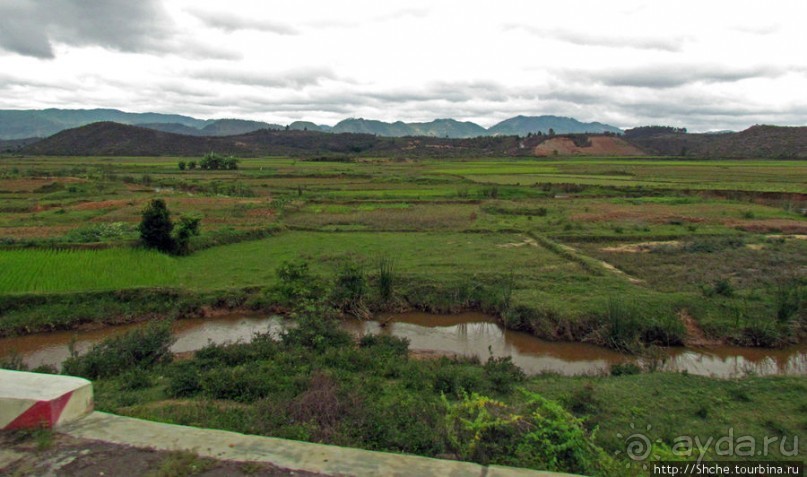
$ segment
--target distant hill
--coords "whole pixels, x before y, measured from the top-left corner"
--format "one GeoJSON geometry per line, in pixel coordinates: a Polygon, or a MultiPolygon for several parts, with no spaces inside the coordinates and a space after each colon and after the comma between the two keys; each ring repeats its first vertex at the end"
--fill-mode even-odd
{"type": "MultiPolygon", "coordinates": [[[[160,131],[195,136],[219,136],[238,135],[261,129],[286,129],[282,125],[239,119],[203,120],[181,115],[153,113],[130,113],[112,109],[48,109],[44,110],[0,110],[0,139],[18,139],[34,137],[47,137],[60,131],[98,122],[115,122],[121,124],[136,125],[160,131]]],[[[421,136],[426,137],[470,138],[491,135],[514,135],[525,136],[529,133],[548,133],[551,128],[557,134],[575,133],[622,132],[618,128],[600,123],[582,123],[574,119],[554,116],[543,116],[531,117],[520,116],[503,121],[488,130],[472,122],[463,122],[452,119],[438,119],[423,123],[387,122],[357,118],[345,119],[332,127],[305,121],[295,121],[287,127],[292,130],[368,134],[387,137],[421,136]]]]}
{"type": "Polygon", "coordinates": [[[331,129],[333,133],[358,133],[371,134],[379,136],[394,137],[416,136],[433,137],[468,138],[488,135],[487,130],[473,122],[462,122],[451,119],[438,119],[430,122],[420,123],[405,123],[401,121],[390,123],[374,120],[369,120],[361,118],[350,118],[340,122],[331,129]]]}
{"type": "Polygon", "coordinates": [[[652,154],[670,156],[717,158],[807,158],[807,127],[761,126],[757,125],[740,132],[693,134],[680,131],[672,131],[657,127],[646,127],[626,130],[624,138],[632,144],[652,154]]]}
{"type": "Polygon", "coordinates": [[[531,155],[530,148],[519,139],[513,136],[455,139],[422,137],[408,138],[382,137],[369,134],[346,133],[342,134],[333,134],[314,131],[262,129],[238,136],[197,136],[183,135],[135,126],[106,122],[100,122],[60,132],[23,148],[21,152],[28,154],[96,156],[102,155],[121,156],[199,156],[211,151],[244,156],[271,155],[301,155],[328,158],[340,158],[364,155],[379,155],[413,157],[459,157],[471,155],[531,155]]]}
{"type": "Polygon", "coordinates": [[[63,131],[22,149],[27,154],[57,155],[79,155],[83,156],[110,155],[156,156],[163,155],[202,155],[210,151],[215,151],[232,154],[249,152],[249,148],[239,147],[233,142],[219,137],[201,137],[175,134],[137,126],[125,125],[112,122],[100,122],[63,131]]]}
{"type": "Polygon", "coordinates": [[[17,139],[33,137],[46,137],[63,130],[101,121],[112,121],[122,124],[163,123],[173,123],[196,128],[205,127],[206,121],[180,115],[152,113],[129,113],[113,109],[90,109],[84,110],[46,109],[44,110],[0,110],[0,139],[17,139]]]}
{"type": "Polygon", "coordinates": [[[0,153],[18,152],[24,147],[31,144],[35,143],[41,140],[41,138],[24,138],[22,139],[16,139],[6,140],[0,139],[0,153]]]}
{"type": "Polygon", "coordinates": [[[159,131],[185,135],[198,136],[203,135],[202,130],[177,123],[144,123],[142,124],[138,124],[138,126],[159,131]]]}
{"type": "Polygon", "coordinates": [[[256,121],[236,119],[219,119],[211,122],[201,129],[201,135],[210,136],[227,136],[244,134],[261,129],[276,129],[274,130],[284,129],[284,126],[256,121]]]}
{"type": "Polygon", "coordinates": [[[262,129],[245,134],[230,136],[192,136],[109,122],[100,122],[64,131],[30,144],[33,139],[0,142],[11,151],[26,154],[95,156],[100,155],[139,156],[154,155],[199,156],[211,151],[245,156],[268,155],[296,155],[309,157],[334,158],[381,155],[392,157],[465,157],[472,156],[637,155],[641,154],[706,158],[807,158],[807,127],[755,126],[739,133],[711,134],[690,134],[680,131],[645,128],[637,137],[629,129],[624,136],[605,134],[534,135],[530,137],[504,136],[483,136],[470,138],[418,137],[385,137],[372,134],[350,133],[334,134],[315,131],[262,129]]]}
{"type": "Polygon", "coordinates": [[[573,118],[554,116],[540,116],[530,117],[521,115],[503,121],[493,126],[487,130],[489,134],[496,135],[515,135],[524,136],[537,133],[548,134],[551,128],[555,134],[590,133],[622,133],[621,129],[608,125],[597,122],[589,123],[583,123],[573,118]]]}
{"type": "Polygon", "coordinates": [[[289,129],[293,130],[306,131],[332,132],[332,127],[325,125],[318,125],[312,122],[308,121],[296,121],[289,124],[289,129]]]}

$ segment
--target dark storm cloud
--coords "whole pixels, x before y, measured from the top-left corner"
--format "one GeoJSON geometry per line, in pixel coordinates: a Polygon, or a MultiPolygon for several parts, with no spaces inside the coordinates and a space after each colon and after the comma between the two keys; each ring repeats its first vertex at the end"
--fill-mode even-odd
{"type": "Polygon", "coordinates": [[[632,48],[676,52],[681,50],[687,38],[682,36],[662,37],[640,36],[625,36],[617,33],[601,34],[578,30],[573,30],[557,28],[545,28],[519,24],[510,24],[502,26],[506,30],[520,29],[540,37],[583,46],[596,46],[620,48],[632,48]]]}
{"type": "Polygon", "coordinates": [[[281,88],[297,88],[319,84],[325,80],[333,80],[338,79],[334,72],[328,68],[310,67],[312,68],[300,68],[279,72],[265,72],[250,70],[236,70],[229,68],[207,68],[189,72],[190,77],[234,85],[242,85],[281,88]]]}
{"type": "Polygon", "coordinates": [[[160,41],[169,35],[170,21],[157,0],[5,0],[0,5],[0,48],[22,55],[40,58],[54,58],[53,43],[62,43],[74,45],[94,45],[123,51],[136,52],[159,50],[160,41]]]}
{"type": "Polygon", "coordinates": [[[294,35],[298,34],[297,29],[289,25],[267,19],[243,17],[229,12],[221,11],[216,12],[191,8],[188,12],[209,26],[215,28],[230,32],[240,30],[256,30],[270,32],[282,35],[294,35]]]}
{"type": "Polygon", "coordinates": [[[784,74],[788,71],[781,67],[764,65],[743,67],[729,67],[717,65],[695,65],[682,64],[678,65],[660,65],[626,69],[608,70],[593,72],[578,72],[569,71],[564,74],[565,78],[599,83],[609,86],[622,86],[659,89],[672,88],[694,83],[726,83],[755,78],[774,78],[784,74]]]}

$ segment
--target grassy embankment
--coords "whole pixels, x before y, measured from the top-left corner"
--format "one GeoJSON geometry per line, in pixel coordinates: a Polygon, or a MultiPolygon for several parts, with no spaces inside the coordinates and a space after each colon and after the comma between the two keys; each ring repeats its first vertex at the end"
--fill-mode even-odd
{"type": "Polygon", "coordinates": [[[549,338],[610,340],[604,335],[615,320],[628,325],[640,339],[681,341],[680,315],[685,311],[710,336],[747,344],[769,345],[799,338],[803,322],[804,271],[807,242],[796,238],[805,231],[803,185],[807,180],[804,161],[691,161],[639,159],[404,161],[370,159],[357,162],[330,162],[272,158],[244,160],[239,171],[177,171],[175,158],[5,158],[0,165],[0,234],[11,249],[0,256],[4,269],[1,330],[5,333],[70,326],[81,321],[135,319],[142,316],[195,314],[204,305],[240,305],[261,302],[261,288],[273,284],[277,267],[289,258],[307,260],[314,271],[331,282],[344,261],[360,262],[371,277],[380,257],[394,258],[398,304],[437,309],[480,307],[501,314],[509,326],[529,330],[549,338]],[[135,228],[145,201],[164,196],[172,212],[201,212],[203,233],[193,244],[199,251],[190,257],[172,258],[125,249],[137,238],[135,228]],[[109,250],[54,252],[41,247],[114,247],[109,250]],[[150,293],[159,298],[144,305],[139,298],[150,293]],[[268,239],[219,246],[272,234],[268,239]],[[139,292],[115,292],[139,287],[139,292]]]}
{"type": "Polygon", "coordinates": [[[297,327],[278,338],[259,334],[251,343],[207,346],[190,358],[174,362],[166,350],[170,341],[169,326],[157,324],[110,340],[65,363],[65,372],[95,379],[97,409],[157,421],[372,449],[569,472],[595,476],[647,475],[640,465],[653,460],[696,460],[702,455],[707,459],[747,461],[748,447],[730,455],[715,441],[729,435],[733,445],[754,439],[753,460],[782,460],[804,455],[807,447],[799,437],[807,428],[804,378],[778,377],[720,380],[674,373],[627,374],[599,377],[525,376],[506,359],[458,359],[416,360],[408,356],[406,340],[385,336],[364,336],[357,341],[320,313],[302,316],[297,327]],[[644,461],[633,462],[628,454],[636,433],[644,435],[652,445],[644,461]]]}

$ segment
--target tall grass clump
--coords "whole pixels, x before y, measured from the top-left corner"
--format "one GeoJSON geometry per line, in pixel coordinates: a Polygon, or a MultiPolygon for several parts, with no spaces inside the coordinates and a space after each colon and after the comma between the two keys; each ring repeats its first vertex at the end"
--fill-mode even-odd
{"type": "Polygon", "coordinates": [[[640,338],[642,326],[640,317],[637,309],[633,306],[616,297],[610,297],[607,303],[603,319],[605,344],[609,347],[625,351],[635,351],[640,344],[640,338]]]}
{"type": "Polygon", "coordinates": [[[774,294],[774,302],[777,321],[782,324],[787,324],[796,317],[805,314],[805,292],[807,289],[797,279],[791,279],[778,284],[774,294]]]}
{"type": "Polygon", "coordinates": [[[349,314],[362,318],[369,318],[371,314],[365,302],[368,289],[367,277],[364,268],[359,264],[350,262],[346,262],[339,268],[333,288],[331,292],[331,302],[343,312],[349,314]]]}
{"type": "Polygon", "coordinates": [[[600,340],[605,346],[622,351],[635,353],[643,349],[645,345],[652,344],[666,346],[674,346],[683,344],[686,333],[685,327],[677,317],[671,308],[664,306],[649,307],[627,302],[617,297],[610,297],[606,305],[605,311],[599,318],[599,332],[600,340]]]}
{"type": "Polygon", "coordinates": [[[388,302],[392,299],[394,292],[395,274],[394,265],[394,261],[391,257],[384,256],[379,259],[377,267],[378,273],[378,277],[377,286],[379,295],[383,301],[388,302]]]}
{"type": "Polygon", "coordinates": [[[171,354],[169,350],[174,340],[171,334],[171,321],[160,321],[150,323],[144,327],[137,328],[120,336],[113,337],[93,346],[86,354],[80,355],[71,348],[71,355],[63,364],[63,373],[93,379],[106,378],[134,369],[146,369],[171,361],[171,354]]]}

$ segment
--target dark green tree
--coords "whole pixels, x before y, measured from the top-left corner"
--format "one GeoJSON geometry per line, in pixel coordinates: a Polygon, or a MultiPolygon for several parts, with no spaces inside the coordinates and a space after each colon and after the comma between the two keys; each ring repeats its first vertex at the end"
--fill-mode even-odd
{"type": "Polygon", "coordinates": [[[174,242],[174,252],[178,255],[187,255],[190,251],[190,238],[193,236],[199,235],[200,224],[201,218],[197,217],[182,217],[177,226],[174,242]]]}
{"type": "Polygon", "coordinates": [[[148,248],[153,248],[165,252],[173,252],[175,245],[174,239],[171,235],[173,228],[173,224],[170,218],[170,213],[163,199],[153,199],[143,211],[142,218],[139,228],[141,242],[148,248]]]}

